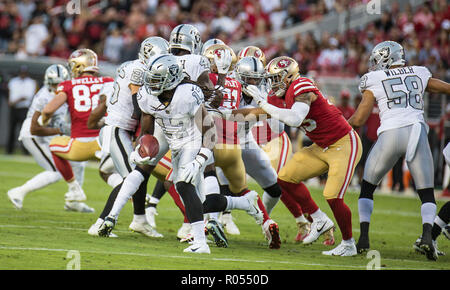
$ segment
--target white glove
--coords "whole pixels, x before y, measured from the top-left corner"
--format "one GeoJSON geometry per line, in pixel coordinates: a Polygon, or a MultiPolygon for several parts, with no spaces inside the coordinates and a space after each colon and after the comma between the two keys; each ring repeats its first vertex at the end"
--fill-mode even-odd
{"type": "Polygon", "coordinates": [[[178,175],[178,181],[183,181],[188,183],[197,184],[197,179],[201,173],[204,169],[206,161],[213,156],[212,151],[206,148],[201,148],[199,152],[193,161],[181,167],[180,167],[178,175]]]}
{"type": "Polygon", "coordinates": [[[258,106],[260,106],[266,103],[267,98],[267,94],[265,92],[261,92],[261,90],[257,87],[254,85],[248,85],[246,88],[246,92],[254,99],[258,106]]]}
{"type": "Polygon", "coordinates": [[[141,157],[139,153],[140,143],[130,155],[129,158],[130,162],[139,165],[144,165],[148,164],[151,160],[151,159],[149,156],[145,157],[141,157]]]}
{"type": "Polygon", "coordinates": [[[199,174],[200,174],[200,169],[203,165],[195,159],[193,161],[181,167],[180,168],[178,175],[178,180],[181,181],[188,183],[196,184],[197,179],[199,174]]]}
{"type": "Polygon", "coordinates": [[[50,121],[51,119],[50,117],[44,124],[43,120],[42,115],[40,115],[37,120],[38,124],[43,127],[46,127],[50,121]]]}
{"type": "Polygon", "coordinates": [[[214,54],[214,60],[219,74],[227,74],[230,68],[232,60],[232,56],[229,50],[227,49],[223,49],[225,50],[219,50],[223,53],[220,53],[220,56],[216,54],[214,54]]]}

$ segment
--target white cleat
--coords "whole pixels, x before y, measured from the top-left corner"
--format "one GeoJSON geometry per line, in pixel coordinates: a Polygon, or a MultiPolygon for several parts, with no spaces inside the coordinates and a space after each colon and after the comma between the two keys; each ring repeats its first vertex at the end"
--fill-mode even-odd
{"type": "Polygon", "coordinates": [[[84,192],[80,187],[75,188],[77,189],[71,190],[65,194],[65,200],[69,202],[81,202],[86,200],[87,198],[84,192]]]}
{"type": "Polygon", "coordinates": [[[334,256],[355,256],[357,255],[357,251],[356,244],[353,238],[349,241],[343,241],[335,248],[329,251],[323,251],[322,253],[323,255],[334,256]]]}
{"type": "Polygon", "coordinates": [[[245,211],[254,218],[257,224],[262,225],[263,221],[263,214],[258,205],[258,196],[257,192],[253,191],[251,191],[243,196],[247,198],[247,199],[249,203],[249,210],[245,211]]]}
{"type": "Polygon", "coordinates": [[[182,252],[189,253],[204,254],[202,253],[211,254],[210,249],[207,243],[206,242],[204,243],[194,243],[184,250],[184,251],[182,252]]]}
{"type": "Polygon", "coordinates": [[[83,202],[70,201],[66,201],[64,207],[65,210],[69,211],[73,211],[85,213],[91,213],[95,212],[95,209],[92,208],[83,202]]]}
{"type": "Polygon", "coordinates": [[[156,228],[156,225],[155,216],[159,215],[158,214],[155,206],[150,206],[145,209],[146,218],[149,223],[151,227],[156,228]]]}
{"type": "Polygon", "coordinates": [[[140,233],[148,237],[158,238],[162,238],[164,236],[163,235],[159,233],[154,229],[147,223],[141,223],[133,221],[132,222],[129,227],[129,228],[131,231],[140,233]]]}
{"type": "MultiPolygon", "coordinates": [[[[92,225],[91,226],[88,231],[88,234],[92,236],[99,236],[98,232],[100,227],[100,225],[94,224],[92,225]]],[[[109,232],[109,237],[111,238],[115,238],[119,237],[115,234],[111,232],[110,234],[109,232]]]]}
{"type": "Polygon", "coordinates": [[[21,187],[17,187],[12,189],[7,192],[7,195],[10,201],[11,201],[15,208],[19,210],[22,209],[23,205],[23,194],[20,188],[21,187]]]}
{"type": "Polygon", "coordinates": [[[231,213],[225,213],[227,214],[222,214],[221,219],[221,223],[222,223],[224,227],[226,232],[231,235],[240,235],[240,231],[236,224],[234,222],[231,213]]]}
{"type": "Polygon", "coordinates": [[[303,240],[303,244],[308,244],[312,243],[317,240],[320,236],[334,227],[334,222],[330,219],[325,215],[324,214],[324,218],[315,220],[311,223],[311,227],[309,233],[303,240]]]}
{"type": "Polygon", "coordinates": [[[179,229],[177,233],[177,239],[181,240],[180,241],[180,242],[184,242],[190,239],[185,240],[191,232],[191,227],[190,223],[183,223],[183,224],[179,229]]]}

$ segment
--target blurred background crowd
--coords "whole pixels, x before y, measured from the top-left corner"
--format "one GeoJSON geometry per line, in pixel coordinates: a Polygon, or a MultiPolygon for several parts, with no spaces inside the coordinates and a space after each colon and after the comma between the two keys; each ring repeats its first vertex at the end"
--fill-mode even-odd
{"type": "MultiPolygon", "coordinates": [[[[96,51],[100,59],[114,64],[118,64],[135,58],[141,41],[147,37],[157,35],[168,39],[171,30],[180,23],[193,23],[201,32],[203,41],[212,38],[219,38],[230,44],[259,37],[266,37],[265,44],[262,48],[268,60],[280,55],[290,55],[299,62],[302,75],[306,75],[313,71],[319,75],[359,77],[367,71],[368,57],[374,45],[384,40],[394,40],[404,45],[407,63],[427,66],[435,77],[450,82],[450,48],[449,44],[450,24],[450,6],[448,0],[431,0],[415,9],[408,5],[401,9],[397,1],[383,1],[380,19],[358,29],[348,30],[343,33],[323,33],[318,39],[311,33],[297,34],[292,42],[276,41],[270,36],[274,33],[309,21],[316,21],[330,14],[338,13],[362,3],[369,3],[369,0],[242,0],[72,0],[1,0],[0,5],[0,55],[11,55],[19,59],[43,56],[67,58],[74,49],[88,47],[96,51]],[[78,3],[79,12],[73,13],[67,10],[67,2],[78,3]]],[[[434,153],[444,143],[450,141],[450,131],[446,124],[450,117],[450,106],[444,107],[430,122],[431,131],[430,142],[435,148],[434,153]]],[[[343,91],[334,97],[344,113],[352,112],[357,104],[360,96],[343,91]]],[[[373,134],[373,129],[364,128],[361,134],[373,134]]],[[[6,93],[7,86],[5,82],[2,86],[6,93]]],[[[373,126],[377,127],[376,118],[373,126]]]]}

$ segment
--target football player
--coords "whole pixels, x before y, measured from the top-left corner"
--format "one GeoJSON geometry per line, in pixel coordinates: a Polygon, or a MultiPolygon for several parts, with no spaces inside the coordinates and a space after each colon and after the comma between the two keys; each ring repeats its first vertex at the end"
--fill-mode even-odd
{"type": "Polygon", "coordinates": [[[80,202],[86,200],[86,195],[79,184],[74,177],[73,171],[69,161],[86,161],[92,159],[97,159],[95,154],[100,148],[97,140],[99,132],[99,129],[92,130],[87,128],[87,120],[92,109],[96,107],[98,103],[98,93],[105,83],[114,81],[109,77],[98,77],[97,54],[89,49],[78,49],[71,54],[68,60],[69,67],[71,71],[72,79],[63,82],[58,85],[55,97],[43,108],[42,113],[38,120],[40,125],[47,124],[58,109],[66,103],[69,109],[71,122],[71,136],[61,136],[53,138],[50,143],[50,148],[55,165],[58,170],[68,184],[70,189],[69,193],[65,195],[66,201],[70,202],[80,202]]]}
{"type": "Polygon", "coordinates": [[[359,127],[363,125],[369,116],[376,101],[380,110],[380,126],[377,132],[378,138],[371,150],[366,161],[358,204],[360,223],[360,236],[357,247],[360,252],[369,249],[369,231],[370,219],[374,204],[373,193],[383,177],[394,165],[400,157],[404,156],[414,181],[418,195],[422,203],[421,210],[423,230],[419,247],[425,252],[428,259],[436,261],[437,257],[432,241],[431,231],[436,212],[436,206],[434,194],[434,174],[433,159],[428,141],[427,134],[428,127],[424,119],[424,107],[423,94],[426,92],[450,94],[450,84],[434,78],[426,67],[420,66],[406,66],[403,46],[393,41],[387,41],[377,44],[372,50],[369,61],[369,72],[362,77],[359,86],[362,96],[362,100],[353,116],[348,121],[352,126],[359,127]]]}
{"type": "MultiPolygon", "coordinates": [[[[246,168],[247,173],[264,189],[263,198],[264,205],[269,215],[281,196],[282,201],[295,217],[299,231],[296,237],[296,241],[302,241],[305,236],[309,233],[310,223],[304,216],[300,206],[295,200],[291,199],[289,194],[281,194],[282,190],[277,182],[277,174],[292,154],[292,148],[290,140],[284,130],[284,124],[275,119],[269,119],[264,121],[260,121],[251,128],[247,128],[246,137],[241,139],[246,140],[243,145],[242,155],[246,168]],[[264,145],[261,150],[262,143],[264,145]]],[[[252,97],[248,95],[246,88],[249,85],[255,85],[261,89],[267,84],[264,83],[265,75],[265,70],[262,61],[251,56],[241,58],[238,63],[235,70],[236,76],[243,86],[243,96],[240,108],[246,108],[257,107],[252,97]]],[[[268,101],[278,102],[282,101],[281,99],[274,97],[268,101]]],[[[250,48],[242,51],[247,52],[258,51],[250,48]]],[[[329,237],[327,241],[333,241],[329,237]]]]}
{"type": "MultiPolygon", "coordinates": [[[[107,115],[104,119],[105,126],[101,127],[100,135],[99,136],[103,154],[107,156],[111,156],[115,167],[120,175],[120,179],[116,184],[117,189],[112,191],[102,212],[98,219],[90,228],[88,233],[92,235],[98,235],[98,230],[105,218],[112,208],[114,201],[119,189],[117,187],[122,181],[132,170],[135,166],[129,160],[129,155],[134,150],[133,141],[134,133],[137,129],[140,117],[139,112],[136,112],[133,102],[136,98],[137,91],[143,84],[143,77],[147,62],[150,57],[168,52],[168,42],[164,39],[160,37],[149,37],[141,43],[138,59],[125,62],[118,68],[116,78],[113,84],[112,89],[104,87],[106,90],[101,92],[100,97],[107,96],[107,100],[101,103],[91,114],[88,121],[95,124],[99,117],[107,115]]],[[[149,237],[163,237],[149,223],[145,214],[145,209],[146,191],[140,191],[133,196],[134,217],[129,227],[132,231],[141,233],[149,237]]],[[[161,166],[156,171],[161,171],[165,168],[161,166]]],[[[108,178],[113,178],[113,174],[108,178]]]]}
{"type": "MultiPolygon", "coordinates": [[[[257,195],[249,193],[245,196],[236,198],[226,197],[219,194],[209,194],[205,197],[202,190],[203,172],[207,162],[213,155],[212,150],[215,143],[215,131],[214,124],[203,104],[203,92],[198,86],[190,82],[183,82],[184,76],[182,67],[177,57],[167,54],[152,57],[149,62],[144,85],[138,92],[139,105],[142,111],[141,135],[146,134],[154,135],[158,141],[160,150],[155,157],[142,157],[139,153],[139,144],[129,157],[138,165],[126,178],[123,184],[123,188],[128,181],[139,184],[145,180],[145,175],[152,171],[157,161],[170,149],[172,153],[172,179],[185,205],[187,216],[191,225],[194,238],[192,245],[185,249],[184,252],[199,253],[210,253],[210,249],[206,242],[203,218],[203,212],[218,212],[232,207],[245,210],[257,220],[261,219],[261,213],[257,206],[257,195]]],[[[115,204],[98,233],[107,236],[115,224],[123,204],[115,204]]]]}
{"type": "Polygon", "coordinates": [[[254,118],[250,115],[274,117],[291,127],[300,127],[304,129],[308,137],[314,142],[311,146],[303,148],[295,153],[292,159],[288,160],[278,175],[278,182],[285,192],[293,193],[304,211],[310,215],[313,220],[310,232],[303,240],[303,244],[309,244],[315,241],[322,234],[334,227],[334,223],[318,207],[307,190],[299,190],[303,186],[302,181],[329,172],[323,194],[333,212],[342,233],[343,240],[339,246],[329,251],[321,252],[325,255],[352,256],[357,254],[355,242],[352,236],[351,221],[351,211],[343,200],[347,188],[361,154],[361,143],[358,136],[344,118],[338,109],[327,100],[316,86],[310,79],[300,76],[298,72],[298,65],[293,58],[282,56],[271,60],[266,69],[271,82],[272,94],[284,99],[285,107],[281,108],[267,102],[267,95],[262,92],[255,86],[248,86],[247,89],[260,108],[242,109],[233,111],[233,115],[240,114],[254,118]]]}
{"type": "MultiPolygon", "coordinates": [[[[43,188],[60,180],[62,177],[56,168],[51,156],[49,147],[50,141],[54,136],[66,134],[70,134],[70,126],[67,126],[66,118],[67,110],[67,105],[61,106],[55,113],[51,121],[47,127],[40,126],[37,121],[44,106],[54,98],[57,85],[62,82],[70,79],[70,74],[65,66],[59,64],[55,64],[48,67],[45,72],[44,79],[44,85],[36,94],[28,111],[20,132],[19,139],[37,162],[45,171],[38,174],[21,186],[9,190],[7,194],[14,206],[18,209],[22,208],[24,199],[27,194],[33,191],[43,188]]],[[[88,207],[84,202],[78,202],[70,203],[66,202],[65,209],[70,209],[83,212],[92,212],[92,208],[88,207]]],[[[76,179],[82,185],[84,177],[84,162],[70,162],[75,170],[76,179]]]]}
{"type": "MultiPolygon", "coordinates": [[[[243,159],[243,154],[238,136],[238,123],[228,121],[221,118],[215,118],[218,137],[218,141],[214,149],[214,155],[215,165],[221,169],[220,171],[224,176],[226,181],[233,196],[238,196],[250,192],[247,185],[246,176],[246,170],[243,159]]],[[[241,103],[241,85],[238,80],[230,77],[226,77],[224,86],[222,90],[223,94],[223,101],[218,110],[228,110],[237,109],[241,103]]],[[[233,60],[230,69],[236,60],[234,53],[229,47],[223,44],[215,44],[205,50],[205,56],[207,56],[211,64],[211,72],[210,77],[215,86],[218,82],[218,73],[224,74],[228,74],[228,70],[222,70],[216,64],[217,56],[229,51],[233,56],[233,60]]],[[[269,242],[269,247],[276,249],[280,248],[281,242],[279,235],[279,229],[277,223],[270,218],[261,200],[258,199],[259,206],[264,215],[262,227],[266,237],[269,242]]],[[[276,174],[274,174],[275,183],[276,185],[276,174]]]]}

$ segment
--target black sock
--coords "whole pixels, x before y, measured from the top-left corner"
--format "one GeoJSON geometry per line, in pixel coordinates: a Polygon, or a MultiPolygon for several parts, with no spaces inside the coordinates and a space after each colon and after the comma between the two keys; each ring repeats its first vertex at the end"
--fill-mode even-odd
{"type": "MultiPolygon", "coordinates": [[[[166,190],[164,186],[164,182],[159,180],[157,180],[152,195],[152,197],[157,199],[159,200],[163,197],[166,192],[166,190]]],[[[156,207],[157,205],[158,204],[152,203],[148,203],[148,206],[156,207]]]]}
{"type": "Polygon", "coordinates": [[[100,218],[104,220],[106,217],[110,212],[111,211],[117,196],[122,186],[123,182],[121,183],[113,189],[109,196],[104,208],[102,212],[99,217],[100,218]]]}
{"type": "Polygon", "coordinates": [[[360,195],[359,198],[365,198],[374,200],[373,199],[373,194],[377,187],[377,185],[374,185],[368,182],[363,179],[361,185],[360,195]]]}
{"type": "Polygon", "coordinates": [[[195,188],[192,184],[184,182],[178,182],[175,186],[183,201],[185,208],[187,218],[190,223],[194,223],[199,221],[203,221],[203,206],[196,192],[195,188]]]}
{"type": "Polygon", "coordinates": [[[263,189],[271,196],[271,197],[276,198],[280,197],[282,195],[282,191],[280,185],[277,183],[273,184],[273,185],[263,189]]]}
{"type": "Polygon", "coordinates": [[[450,201],[449,201],[445,203],[439,211],[438,215],[441,220],[445,223],[450,223],[450,201]]]}
{"type": "Polygon", "coordinates": [[[147,186],[149,178],[149,174],[145,175],[144,176],[144,180],[132,198],[134,210],[134,214],[137,215],[144,215],[145,213],[145,202],[147,191],[147,186]]]}
{"type": "Polygon", "coordinates": [[[363,238],[368,240],[369,236],[369,229],[370,223],[368,222],[361,222],[360,225],[360,237],[364,237],[363,238]]]}
{"type": "Polygon", "coordinates": [[[227,206],[227,201],[226,197],[220,194],[208,194],[210,195],[206,195],[205,201],[203,203],[203,212],[205,213],[216,212],[220,212],[225,210],[227,206]]]}

